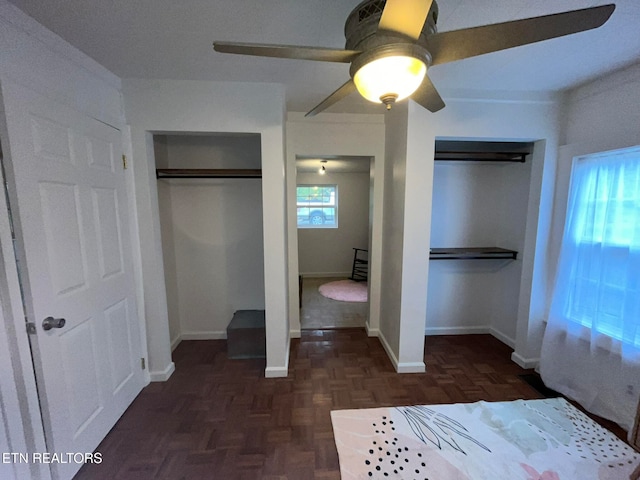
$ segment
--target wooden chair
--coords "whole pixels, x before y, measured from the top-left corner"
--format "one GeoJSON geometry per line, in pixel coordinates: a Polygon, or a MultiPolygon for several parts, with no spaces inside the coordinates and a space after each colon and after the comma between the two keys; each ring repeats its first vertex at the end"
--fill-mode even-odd
{"type": "Polygon", "coordinates": [[[352,269],[352,273],[350,278],[355,281],[368,281],[368,250],[363,249],[353,248],[354,252],[354,256],[352,269]]]}

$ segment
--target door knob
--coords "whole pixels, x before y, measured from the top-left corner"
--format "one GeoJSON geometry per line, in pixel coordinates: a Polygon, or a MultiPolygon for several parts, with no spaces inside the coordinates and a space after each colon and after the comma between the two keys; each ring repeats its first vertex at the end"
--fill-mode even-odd
{"type": "Polygon", "coordinates": [[[65,326],[66,320],[63,318],[58,318],[48,317],[43,320],[42,326],[45,331],[51,330],[53,328],[61,328],[65,326]]]}

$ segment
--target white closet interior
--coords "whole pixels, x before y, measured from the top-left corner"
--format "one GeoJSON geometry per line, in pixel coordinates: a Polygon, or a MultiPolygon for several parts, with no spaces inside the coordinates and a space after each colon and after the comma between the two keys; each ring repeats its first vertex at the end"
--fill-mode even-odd
{"type": "Polygon", "coordinates": [[[157,185],[171,341],[174,348],[181,340],[226,338],[226,328],[236,310],[265,309],[262,188],[260,176],[253,175],[249,178],[220,178],[221,171],[242,170],[259,170],[261,166],[261,139],[259,134],[224,134],[153,135],[156,169],[177,169],[200,170],[196,178],[158,178],[157,185]],[[218,171],[208,176],[203,170],[218,171]]]}
{"type": "Polygon", "coordinates": [[[470,142],[437,141],[436,146],[436,159],[434,169],[431,236],[426,334],[441,334],[491,333],[505,343],[513,347],[515,342],[527,214],[531,176],[531,155],[533,143],[470,142]],[[464,259],[464,252],[452,259],[434,259],[436,249],[478,248],[497,247],[517,252],[502,259],[482,258],[482,254],[468,254],[469,258],[464,259]],[[443,151],[469,153],[469,155],[438,155],[443,151]],[[523,152],[519,155],[503,155],[507,152],[523,152]],[[493,158],[490,152],[503,152],[493,158]]]}

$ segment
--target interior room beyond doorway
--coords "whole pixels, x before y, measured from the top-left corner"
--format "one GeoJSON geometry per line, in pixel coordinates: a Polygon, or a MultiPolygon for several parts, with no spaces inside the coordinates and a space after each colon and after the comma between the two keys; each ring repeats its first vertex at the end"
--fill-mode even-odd
{"type": "Polygon", "coordinates": [[[354,249],[368,250],[370,243],[370,200],[372,193],[371,157],[339,157],[296,158],[298,257],[300,284],[300,317],[301,329],[316,329],[364,327],[369,313],[368,301],[347,301],[329,297],[319,288],[333,282],[345,282],[347,289],[367,291],[367,277],[358,277],[358,282],[351,280],[353,273],[354,249]]]}

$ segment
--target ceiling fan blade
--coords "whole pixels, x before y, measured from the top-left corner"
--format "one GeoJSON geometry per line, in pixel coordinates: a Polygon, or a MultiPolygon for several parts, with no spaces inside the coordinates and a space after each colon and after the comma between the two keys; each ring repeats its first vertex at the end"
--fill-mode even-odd
{"type": "Polygon", "coordinates": [[[351,79],[345,83],[305,115],[305,117],[309,117],[314,116],[319,113],[323,111],[347,96],[356,90],[355,83],[351,79]]]}
{"type": "Polygon", "coordinates": [[[418,39],[423,27],[432,4],[434,0],[387,0],[378,26],[379,29],[397,32],[408,36],[414,39],[418,39]]]}
{"type": "Polygon", "coordinates": [[[428,37],[428,49],[432,56],[432,65],[436,65],[519,46],[576,33],[596,28],[602,25],[609,19],[615,8],[614,4],[600,6],[525,19],[446,32],[438,33],[428,37]]]}
{"type": "Polygon", "coordinates": [[[431,112],[436,112],[445,107],[445,104],[429,77],[425,75],[423,82],[417,90],[412,94],[410,98],[431,112]]]}
{"type": "Polygon", "coordinates": [[[249,43],[218,42],[214,42],[213,47],[216,52],[282,58],[345,63],[349,63],[361,52],[352,50],[344,50],[316,47],[285,45],[255,44],[249,43]]]}

